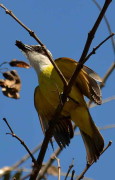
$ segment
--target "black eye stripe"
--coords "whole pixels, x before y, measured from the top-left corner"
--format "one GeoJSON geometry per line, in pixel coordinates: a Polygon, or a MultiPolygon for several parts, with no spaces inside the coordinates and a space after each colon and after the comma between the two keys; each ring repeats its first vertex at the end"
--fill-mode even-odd
{"type": "Polygon", "coordinates": [[[32,47],[32,51],[33,50],[36,52],[40,53],[44,55],[46,55],[42,47],[40,46],[30,46],[32,47]]]}

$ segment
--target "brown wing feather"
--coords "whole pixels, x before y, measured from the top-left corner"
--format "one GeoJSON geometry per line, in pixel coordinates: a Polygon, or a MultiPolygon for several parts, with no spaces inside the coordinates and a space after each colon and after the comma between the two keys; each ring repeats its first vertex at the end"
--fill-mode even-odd
{"type": "MultiPolygon", "coordinates": [[[[102,100],[101,99],[101,95],[100,88],[96,81],[96,80],[101,81],[101,79],[94,71],[89,68],[85,66],[83,66],[83,68],[78,75],[76,80],[75,82],[76,84],[84,95],[88,97],[89,99],[94,101],[95,103],[100,104],[101,104],[102,100]]],[[[56,63],[60,69],[67,80],[69,80],[71,77],[73,73],[74,72],[77,65],[77,62],[75,60],[68,58],[59,58],[55,60],[56,63]]]]}

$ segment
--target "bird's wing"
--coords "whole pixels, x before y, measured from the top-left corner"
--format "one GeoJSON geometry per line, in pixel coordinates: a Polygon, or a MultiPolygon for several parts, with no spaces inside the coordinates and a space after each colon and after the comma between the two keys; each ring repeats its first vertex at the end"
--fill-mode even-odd
{"type": "Polygon", "coordinates": [[[44,134],[45,134],[45,132],[48,127],[49,117],[47,111],[46,103],[44,103],[45,98],[44,97],[41,92],[39,87],[38,85],[35,89],[34,96],[34,103],[36,110],[38,113],[39,118],[42,129],[44,134]]]}
{"type": "MultiPolygon", "coordinates": [[[[34,97],[34,101],[35,107],[38,113],[39,118],[42,129],[45,135],[45,132],[48,128],[51,120],[55,112],[55,111],[54,107],[50,104],[49,104],[47,100],[43,95],[38,85],[35,89],[34,97]]],[[[73,136],[73,127],[69,116],[60,115],[59,120],[54,129],[54,133],[53,134],[55,139],[60,147],[61,148],[66,147],[64,146],[69,145],[70,141],[70,140],[73,136]]]]}
{"type": "MultiPolygon", "coordinates": [[[[102,100],[101,99],[101,93],[100,88],[96,81],[101,81],[101,79],[97,73],[96,73],[92,70],[86,66],[83,66],[82,70],[80,72],[77,77],[75,81],[77,87],[79,87],[80,91],[87,97],[91,100],[93,100],[95,103],[100,104],[101,104],[102,100]]],[[[55,60],[55,62],[67,80],[69,80],[71,77],[78,63],[74,60],[69,58],[65,58],[65,57],[63,58],[59,58],[55,60]]]]}

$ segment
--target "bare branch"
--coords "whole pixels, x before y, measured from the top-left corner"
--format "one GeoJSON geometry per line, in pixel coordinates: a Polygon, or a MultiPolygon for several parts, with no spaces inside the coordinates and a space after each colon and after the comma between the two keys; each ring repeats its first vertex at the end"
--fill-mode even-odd
{"type": "MultiPolygon", "coordinates": [[[[108,20],[106,16],[104,14],[104,19],[108,29],[109,34],[112,34],[112,31],[108,20]]],[[[111,39],[113,50],[114,56],[115,54],[115,42],[112,36],[111,39]]],[[[100,11],[101,11],[101,7],[97,1],[96,0],[92,0],[100,11]]]]}
{"type": "Polygon", "coordinates": [[[24,141],[19,138],[13,131],[11,127],[6,119],[7,118],[3,118],[4,121],[8,127],[11,132],[12,133],[5,133],[8,134],[15,138],[19,141],[29,154],[31,158],[33,163],[36,164],[37,164],[36,160],[33,155],[30,151],[29,149],[24,142],[24,141]]]}
{"type": "Polygon", "coordinates": [[[64,180],[67,180],[67,178],[70,172],[74,165],[73,166],[73,161],[72,163],[69,167],[64,180]]]}
{"type": "Polygon", "coordinates": [[[8,62],[6,61],[2,63],[1,62],[0,67],[4,65],[4,64],[8,64],[8,62]]]}
{"type": "Polygon", "coordinates": [[[58,156],[62,150],[63,149],[58,148],[51,156],[50,158],[44,167],[43,167],[38,176],[37,179],[41,179],[47,171],[48,169],[54,161],[55,161],[54,156],[58,156]]]}
{"type": "Polygon", "coordinates": [[[99,45],[94,48],[93,49],[87,56],[86,59],[87,61],[91,56],[91,55],[95,54],[97,49],[98,49],[108,40],[115,35],[115,33],[113,33],[111,34],[99,44],[99,45]]]}
{"type": "Polygon", "coordinates": [[[58,180],[61,180],[61,170],[60,159],[55,156],[56,161],[57,159],[58,167],[58,180]]]}
{"type": "Polygon", "coordinates": [[[14,133],[11,127],[6,119],[7,118],[3,118],[4,121],[8,127],[12,134],[14,134],[14,133]]]}
{"type": "Polygon", "coordinates": [[[30,35],[31,36],[44,48],[44,51],[53,65],[55,69],[59,75],[65,87],[66,86],[67,86],[68,83],[67,82],[65,78],[62,73],[58,67],[55,63],[53,59],[48,52],[46,47],[37,36],[34,32],[35,31],[33,31],[30,29],[24,24],[14,15],[12,11],[8,9],[2,4],[0,4],[0,7],[4,9],[6,13],[7,14],[8,14],[14,19],[27,31],[28,31],[28,32],[30,35]]]}
{"type": "Polygon", "coordinates": [[[70,92],[72,86],[74,82],[74,81],[76,78],[78,74],[82,68],[84,63],[87,61],[86,57],[90,47],[93,39],[94,39],[95,34],[97,30],[104,15],[108,7],[111,2],[111,0],[106,0],[104,5],[94,25],[90,32],[89,31],[88,35],[85,46],[84,45],[84,49],[81,56],[75,71],[72,76],[68,84],[68,86],[67,90],[65,90],[64,94],[65,92],[65,94],[70,92]]]}
{"type": "Polygon", "coordinates": [[[103,130],[115,128],[115,124],[111,124],[103,127],[99,127],[99,130],[103,130]]]}
{"type": "MultiPolygon", "coordinates": [[[[81,180],[84,176],[84,175],[88,170],[94,163],[93,161],[92,164],[87,164],[85,168],[81,174],[80,174],[76,180],[81,180]]],[[[105,147],[101,154],[101,155],[112,145],[112,141],[109,141],[108,145],[105,147]]]]}
{"type": "Polygon", "coordinates": [[[100,87],[103,88],[105,83],[106,83],[106,82],[108,78],[115,68],[115,61],[108,70],[103,78],[102,82],[100,83],[100,87]]]}
{"type": "MultiPolygon", "coordinates": [[[[113,100],[115,100],[115,96],[107,98],[102,101],[102,104],[107,103],[113,100]]],[[[98,106],[97,104],[93,103],[90,105],[90,109],[91,108],[98,106]]]]}
{"type": "Polygon", "coordinates": [[[75,172],[75,170],[72,170],[72,175],[70,180],[73,180],[75,172]]]}

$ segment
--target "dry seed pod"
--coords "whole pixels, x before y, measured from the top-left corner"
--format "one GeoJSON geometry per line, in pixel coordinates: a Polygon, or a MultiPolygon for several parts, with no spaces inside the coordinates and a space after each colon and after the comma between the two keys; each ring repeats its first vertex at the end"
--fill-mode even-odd
{"type": "Polygon", "coordinates": [[[5,79],[0,79],[0,86],[2,87],[2,91],[4,95],[8,97],[17,99],[20,98],[19,91],[20,93],[21,85],[21,81],[19,76],[15,70],[11,70],[13,71],[8,71],[3,73],[3,77],[4,75],[5,79]]]}

